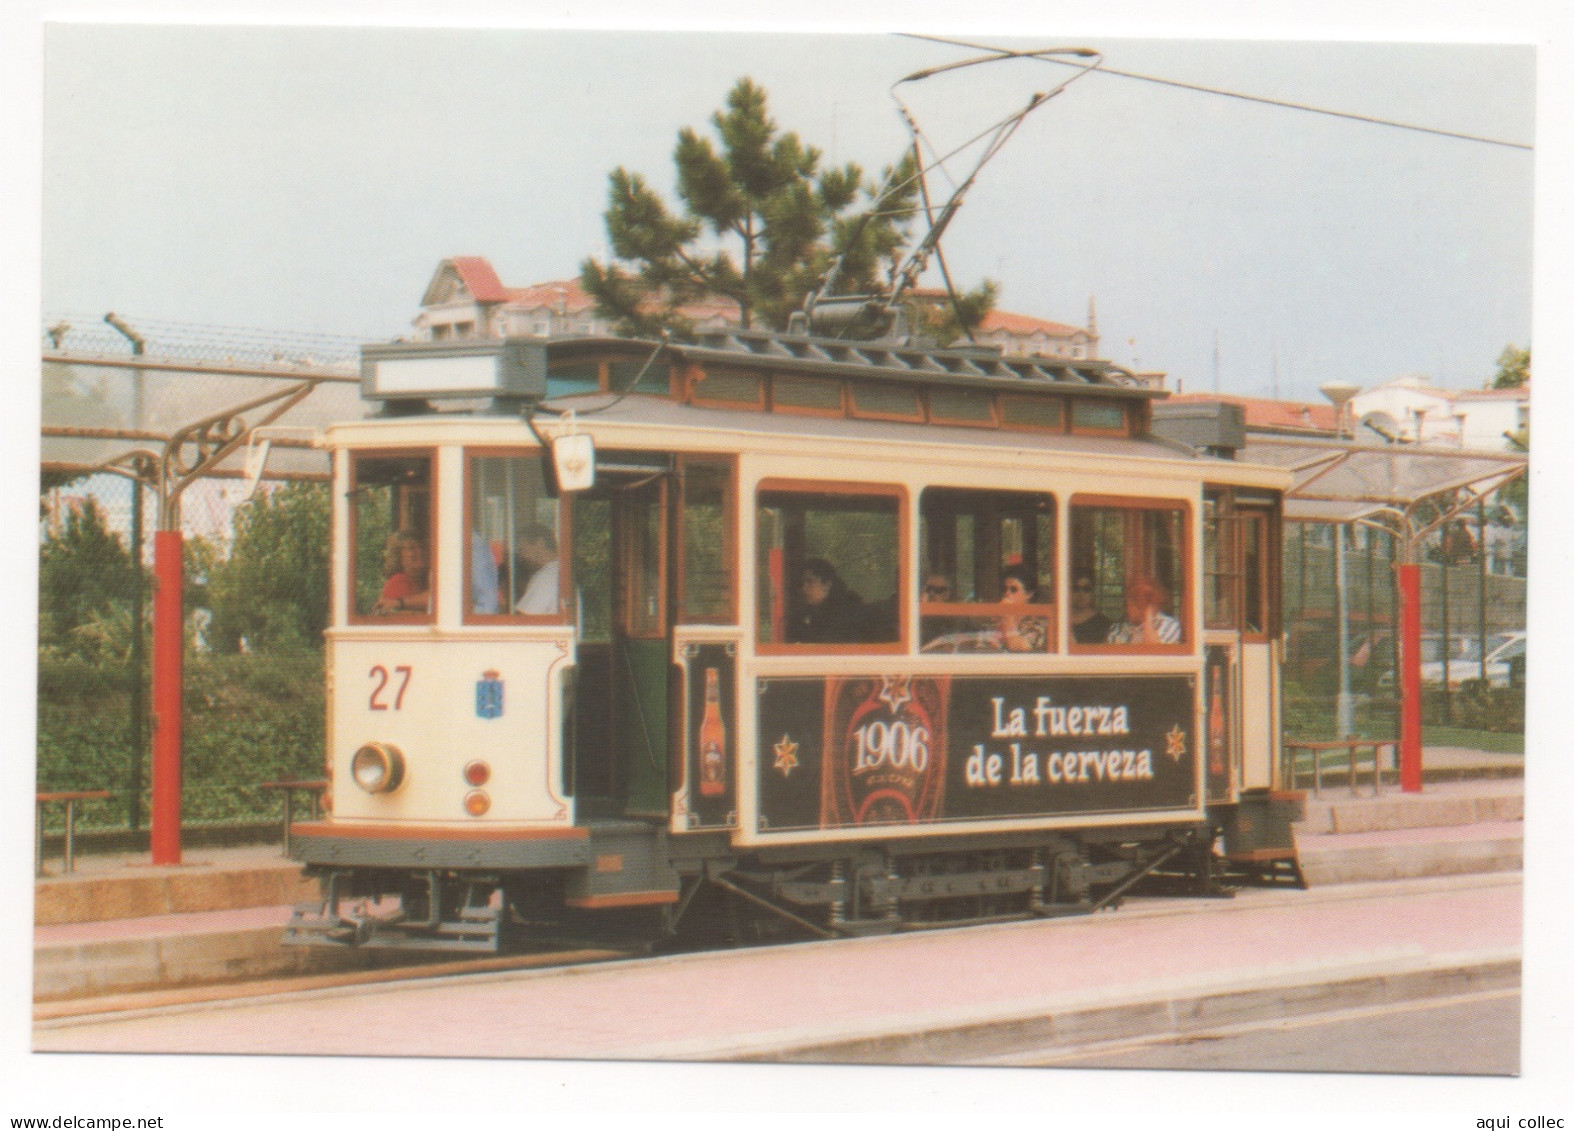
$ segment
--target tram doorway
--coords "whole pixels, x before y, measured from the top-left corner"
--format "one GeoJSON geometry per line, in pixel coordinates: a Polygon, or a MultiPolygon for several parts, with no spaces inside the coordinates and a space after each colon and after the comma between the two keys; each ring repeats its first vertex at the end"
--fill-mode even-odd
{"type": "Polygon", "coordinates": [[[588,816],[664,816],[667,803],[667,769],[669,738],[669,630],[670,580],[667,555],[669,478],[666,465],[598,466],[596,487],[571,497],[572,552],[579,604],[578,672],[574,707],[573,778],[578,812],[588,816]]]}

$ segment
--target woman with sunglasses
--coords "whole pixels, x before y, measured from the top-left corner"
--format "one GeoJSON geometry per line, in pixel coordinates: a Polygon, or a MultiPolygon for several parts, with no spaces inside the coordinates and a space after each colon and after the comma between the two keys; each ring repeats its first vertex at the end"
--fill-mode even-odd
{"type": "Polygon", "coordinates": [[[1095,591],[1093,577],[1088,573],[1077,573],[1073,579],[1070,606],[1070,617],[1073,640],[1077,643],[1090,644],[1101,644],[1106,642],[1114,622],[1099,610],[1095,602],[1095,591]]]}
{"type": "MultiPolygon", "coordinates": [[[[1021,615],[1002,618],[998,630],[1005,649],[1013,652],[1046,651],[1049,627],[1048,618],[1042,616],[1021,615]]],[[[1002,587],[1001,604],[1025,604],[1036,603],[1037,578],[1025,566],[1015,565],[1002,571],[1002,587]]]]}

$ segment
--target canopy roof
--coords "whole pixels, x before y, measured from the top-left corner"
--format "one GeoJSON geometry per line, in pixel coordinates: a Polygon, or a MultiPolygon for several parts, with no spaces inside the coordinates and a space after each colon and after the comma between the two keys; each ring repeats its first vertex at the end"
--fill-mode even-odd
{"type": "Polygon", "coordinates": [[[1425,500],[1456,496],[1462,490],[1472,498],[1483,496],[1524,473],[1529,460],[1525,454],[1454,450],[1410,445],[1379,445],[1251,434],[1237,456],[1242,461],[1281,467],[1294,474],[1294,485],[1286,497],[1285,518],[1292,521],[1351,522],[1397,512],[1407,521],[1414,507],[1425,500]]]}

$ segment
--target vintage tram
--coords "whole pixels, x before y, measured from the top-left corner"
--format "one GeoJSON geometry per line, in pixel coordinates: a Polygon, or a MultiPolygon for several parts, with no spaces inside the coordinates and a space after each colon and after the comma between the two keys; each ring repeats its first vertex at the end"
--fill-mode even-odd
{"type": "Polygon", "coordinates": [[[730,329],[684,345],[604,338],[449,341],[366,347],[362,391],[377,411],[324,433],[333,462],[332,622],[327,634],[329,815],[293,826],[292,852],[321,883],[322,901],[296,911],[288,941],[488,950],[531,938],[659,937],[695,927],[835,936],[1017,916],[1077,913],[1108,905],[1144,878],[1214,892],[1224,852],[1245,861],[1286,855],[1289,840],[1274,836],[1279,741],[1279,525],[1287,475],[1154,437],[1153,391],[1110,363],[730,329]]]}

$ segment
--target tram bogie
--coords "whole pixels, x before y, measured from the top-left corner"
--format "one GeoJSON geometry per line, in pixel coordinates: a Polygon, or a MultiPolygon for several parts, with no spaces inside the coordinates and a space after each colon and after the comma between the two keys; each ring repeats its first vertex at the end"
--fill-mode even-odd
{"type": "Polygon", "coordinates": [[[365,386],[386,411],[328,432],[335,468],[333,612],[328,638],[330,815],[294,828],[293,852],[323,884],[322,902],[296,913],[288,941],[482,950],[548,937],[835,936],[1099,910],[1146,884],[1218,892],[1217,834],[1255,826],[1247,808],[1277,788],[1278,600],[1276,537],[1283,472],[1181,453],[1148,437],[1150,392],[1107,363],[1012,359],[980,350],[924,350],[744,333],[678,346],[605,339],[497,343],[501,371],[534,374],[528,396],[504,382],[489,401],[431,410],[446,388],[476,399],[476,344],[461,351],[463,387],[445,381],[442,349],[383,347],[367,357],[365,386]],[[380,392],[378,365],[418,362],[380,392]]]}

